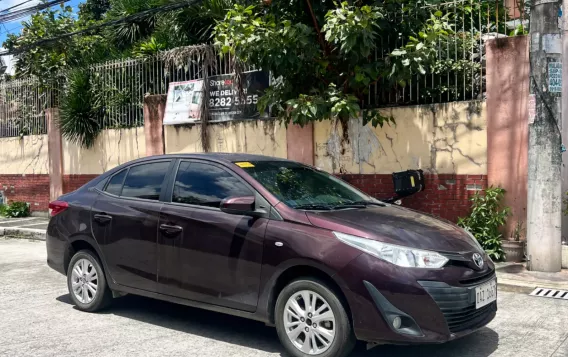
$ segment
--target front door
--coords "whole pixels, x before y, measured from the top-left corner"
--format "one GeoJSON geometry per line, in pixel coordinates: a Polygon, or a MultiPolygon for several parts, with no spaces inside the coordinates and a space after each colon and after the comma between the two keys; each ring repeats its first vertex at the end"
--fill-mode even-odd
{"type": "Polygon", "coordinates": [[[248,196],[256,194],[251,187],[229,170],[221,166],[205,161],[180,161],[172,190],[171,202],[164,204],[160,215],[158,273],[158,281],[160,292],[193,300],[249,311],[255,311],[258,300],[263,241],[268,220],[264,218],[254,218],[246,216],[226,214],[219,209],[221,199],[233,196],[248,196]]]}
{"type": "Polygon", "coordinates": [[[163,204],[159,200],[171,160],[167,160],[134,165],[114,175],[110,180],[103,192],[99,196],[92,209],[93,230],[105,257],[110,275],[117,284],[149,291],[156,291],[157,267],[157,234],[160,210],[163,204]]]}

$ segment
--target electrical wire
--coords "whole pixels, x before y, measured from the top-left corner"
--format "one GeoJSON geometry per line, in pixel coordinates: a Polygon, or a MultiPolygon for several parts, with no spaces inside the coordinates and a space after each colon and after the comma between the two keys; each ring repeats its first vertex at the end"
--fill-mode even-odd
{"type": "Polygon", "coordinates": [[[0,22],[10,22],[27,16],[32,14],[36,12],[50,7],[56,5],[64,3],[71,0],[54,0],[51,1],[28,7],[3,14],[0,14],[0,22]]]}
{"type": "MultiPolygon", "coordinates": [[[[150,15],[176,10],[185,7],[193,5],[201,1],[202,0],[187,0],[185,1],[177,2],[142,11],[125,17],[121,19],[110,21],[96,25],[80,30],[37,41],[31,44],[17,48],[11,51],[8,50],[0,51],[0,56],[11,55],[16,55],[29,49],[41,46],[41,45],[77,35],[92,32],[107,27],[111,27],[119,25],[123,23],[131,23],[150,15]]],[[[57,0],[44,4],[59,3],[68,1],[70,0],[57,0]]],[[[2,22],[2,15],[0,15],[0,22],[2,22]]]]}
{"type": "Polygon", "coordinates": [[[25,1],[20,3],[5,9],[0,10],[0,12],[5,12],[20,6],[24,4],[35,0],[27,0],[25,1]]]}

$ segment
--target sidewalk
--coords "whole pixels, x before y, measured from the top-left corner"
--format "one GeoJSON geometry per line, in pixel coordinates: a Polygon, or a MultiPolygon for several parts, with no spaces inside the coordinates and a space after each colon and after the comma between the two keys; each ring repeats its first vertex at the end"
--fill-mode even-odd
{"type": "Polygon", "coordinates": [[[49,219],[41,217],[28,217],[24,218],[0,218],[0,236],[7,236],[19,238],[35,239],[40,240],[45,240],[46,230],[48,225],[49,219]]]}
{"type": "Polygon", "coordinates": [[[549,273],[529,271],[526,268],[524,263],[496,263],[496,271],[499,290],[523,293],[531,293],[537,288],[544,288],[568,291],[568,270],[564,268],[561,272],[555,273],[549,273]]]}

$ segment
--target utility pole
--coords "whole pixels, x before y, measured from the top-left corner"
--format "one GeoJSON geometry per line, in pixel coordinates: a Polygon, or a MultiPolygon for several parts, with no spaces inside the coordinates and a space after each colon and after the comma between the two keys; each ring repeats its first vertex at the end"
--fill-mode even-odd
{"type": "Polygon", "coordinates": [[[561,137],[562,49],[561,33],[558,18],[561,0],[536,0],[532,6],[530,16],[530,93],[534,95],[535,109],[534,122],[529,121],[528,176],[528,209],[527,226],[528,266],[530,270],[549,272],[561,271],[561,227],[562,199],[561,184],[562,146],[561,137]]]}
{"type": "MultiPolygon", "coordinates": [[[[562,113],[561,128],[563,143],[568,137],[568,14],[566,13],[568,10],[568,0],[563,0],[562,7],[562,76],[562,113]]],[[[568,191],[568,154],[564,154],[562,157],[562,167],[561,171],[562,185],[562,199],[568,198],[566,194],[568,191]]],[[[568,216],[562,215],[562,223],[561,238],[563,242],[568,242],[568,216]]]]}

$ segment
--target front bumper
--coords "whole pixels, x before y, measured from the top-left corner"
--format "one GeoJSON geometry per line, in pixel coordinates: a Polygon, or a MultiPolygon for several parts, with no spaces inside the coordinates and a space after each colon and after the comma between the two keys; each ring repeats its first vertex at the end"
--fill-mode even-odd
{"type": "Polygon", "coordinates": [[[400,268],[364,253],[352,262],[337,275],[344,281],[352,283],[345,292],[352,314],[354,330],[358,339],[371,342],[403,344],[442,343],[462,337],[473,332],[486,325],[495,317],[497,308],[496,302],[479,309],[475,309],[475,287],[495,278],[493,264],[488,260],[484,270],[477,271],[465,266],[447,266],[442,269],[408,269],[400,268]],[[392,316],[398,315],[392,311],[402,313],[404,326],[409,327],[403,331],[392,328],[392,316]]]}

